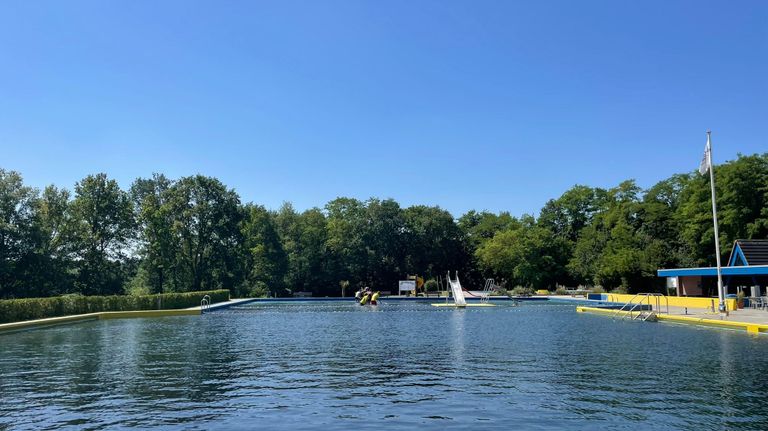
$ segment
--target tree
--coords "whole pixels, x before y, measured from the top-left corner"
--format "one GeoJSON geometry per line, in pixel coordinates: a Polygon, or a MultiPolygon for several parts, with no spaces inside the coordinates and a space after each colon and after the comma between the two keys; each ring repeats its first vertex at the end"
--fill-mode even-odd
{"type": "Polygon", "coordinates": [[[122,293],[127,276],[123,273],[122,260],[127,256],[129,243],[134,235],[134,219],[132,206],[128,194],[121,189],[115,180],[108,179],[105,173],[89,175],[75,185],[75,196],[70,208],[71,217],[68,221],[66,229],[69,236],[69,248],[77,270],[75,285],[76,290],[84,294],[113,294],[122,293]]]}
{"type": "MultiPolygon", "coordinates": [[[[653,291],[659,288],[656,271],[665,259],[664,247],[669,244],[644,232],[644,226],[652,230],[658,230],[659,226],[644,225],[660,212],[659,205],[666,205],[657,199],[669,192],[672,184],[658,185],[647,202],[640,201],[641,189],[630,179],[607,191],[605,209],[594,216],[592,224],[583,229],[575,245],[568,267],[572,277],[583,282],[596,284],[608,288],[621,288],[633,291],[653,291]]],[[[673,195],[666,194],[671,200],[673,195]]]]}
{"type": "Polygon", "coordinates": [[[406,271],[411,274],[421,274],[427,277],[431,277],[443,274],[450,270],[463,270],[467,259],[466,250],[462,241],[462,233],[450,213],[438,207],[431,207],[419,205],[407,208],[403,211],[404,227],[405,225],[404,237],[406,253],[406,271]]]}
{"type": "Polygon", "coordinates": [[[285,287],[285,278],[288,267],[288,258],[281,242],[273,215],[262,206],[250,204],[244,207],[245,217],[241,227],[246,254],[245,283],[242,293],[258,296],[267,294],[269,292],[281,292],[285,287]]]}
{"type": "Polygon", "coordinates": [[[502,212],[497,215],[486,211],[478,212],[471,210],[459,218],[458,225],[466,237],[473,251],[484,242],[492,238],[497,232],[520,227],[520,221],[506,212],[502,212]]]}
{"type": "Polygon", "coordinates": [[[170,222],[170,234],[177,248],[172,264],[173,287],[182,291],[194,291],[223,288],[232,289],[242,281],[241,242],[240,222],[243,216],[238,195],[232,190],[228,189],[217,179],[200,175],[181,178],[171,185],[164,194],[165,198],[159,209],[170,222]]]}
{"type": "Polygon", "coordinates": [[[327,214],[327,246],[328,256],[327,267],[330,272],[329,276],[331,280],[348,280],[354,285],[359,285],[367,279],[367,252],[363,237],[365,228],[367,224],[365,204],[356,199],[342,197],[329,202],[324,206],[327,214]]]}
{"type": "Polygon", "coordinates": [[[175,265],[180,252],[179,243],[173,236],[173,215],[168,200],[170,196],[169,190],[174,183],[162,174],[153,174],[152,178],[146,179],[139,178],[133,184],[130,191],[135,208],[136,216],[139,227],[140,250],[141,260],[138,276],[138,288],[147,288],[150,293],[161,293],[165,291],[183,291],[185,287],[174,284],[179,280],[178,269],[175,265]]]}
{"type": "Polygon", "coordinates": [[[70,240],[66,235],[67,224],[69,223],[69,201],[70,193],[65,189],[59,189],[54,186],[47,186],[41,196],[35,200],[35,206],[32,230],[33,236],[34,252],[27,255],[25,259],[20,260],[20,270],[17,276],[20,280],[25,280],[25,286],[24,296],[36,297],[56,295],[70,292],[74,290],[71,269],[74,263],[68,257],[66,247],[70,240]]]}
{"type": "Polygon", "coordinates": [[[468,285],[482,285],[484,276],[481,271],[482,265],[478,262],[477,251],[485,242],[493,238],[498,232],[521,227],[521,221],[506,212],[502,212],[497,215],[486,211],[479,212],[471,210],[459,218],[457,225],[462,233],[463,253],[466,257],[462,266],[463,274],[467,275],[463,278],[468,281],[468,285]]]}
{"type": "Polygon", "coordinates": [[[371,198],[366,203],[366,223],[363,233],[363,240],[367,253],[367,284],[375,289],[388,290],[394,289],[405,270],[405,224],[401,208],[398,203],[391,199],[381,200],[371,198]]]}
{"type": "Polygon", "coordinates": [[[589,187],[581,185],[576,185],[564,193],[557,199],[549,200],[541,210],[539,218],[539,223],[557,235],[572,242],[576,241],[580,232],[592,222],[594,216],[604,207],[606,198],[606,191],[602,189],[589,187]]]}
{"type": "Polygon", "coordinates": [[[536,289],[543,288],[552,288],[564,276],[567,256],[564,251],[566,247],[566,240],[555,235],[548,229],[538,226],[534,223],[528,222],[515,229],[510,229],[499,232],[491,239],[480,246],[476,252],[480,263],[484,269],[495,276],[503,278],[515,285],[520,285],[536,289]]]}
{"type": "Polygon", "coordinates": [[[19,172],[0,170],[0,297],[7,297],[26,296],[25,291],[29,286],[20,275],[21,270],[20,266],[24,259],[34,252],[33,226],[34,222],[37,193],[34,189],[23,185],[23,180],[19,172]]]}
{"type": "MultiPolygon", "coordinates": [[[[722,258],[726,259],[736,239],[768,238],[768,154],[747,156],[739,156],[737,160],[713,167],[716,180],[718,213],[722,258]]],[[[694,258],[697,265],[711,265],[715,261],[714,248],[714,237],[709,176],[694,175],[680,192],[679,204],[675,211],[675,218],[680,227],[680,233],[686,248],[694,258]]]]}

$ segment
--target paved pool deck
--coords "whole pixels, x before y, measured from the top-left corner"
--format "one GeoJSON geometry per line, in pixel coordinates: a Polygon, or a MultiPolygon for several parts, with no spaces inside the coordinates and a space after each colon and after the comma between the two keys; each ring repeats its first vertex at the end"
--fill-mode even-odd
{"type": "MultiPolygon", "coordinates": [[[[657,321],[664,322],[726,328],[746,331],[753,334],[768,333],[768,311],[750,308],[731,311],[726,315],[706,309],[696,309],[681,307],[669,307],[668,313],[665,306],[656,316],[657,321]]],[[[617,318],[631,318],[638,315],[638,312],[631,313],[614,309],[586,306],[577,306],[577,312],[601,314],[617,318]]]]}
{"type": "MultiPolygon", "coordinates": [[[[749,323],[763,325],[768,325],[768,311],[764,310],[748,308],[730,311],[727,315],[723,315],[718,312],[713,312],[707,309],[696,309],[680,307],[669,307],[669,315],[674,316],[680,316],[703,319],[709,319],[718,320],[726,322],[734,322],[749,323]]],[[[665,312],[665,307],[660,311],[665,312]]]]}

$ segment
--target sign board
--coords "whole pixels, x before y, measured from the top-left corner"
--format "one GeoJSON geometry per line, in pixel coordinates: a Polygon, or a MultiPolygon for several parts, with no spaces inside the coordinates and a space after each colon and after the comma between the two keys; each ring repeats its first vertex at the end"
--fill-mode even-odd
{"type": "Polygon", "coordinates": [[[667,277],[666,281],[667,283],[667,288],[677,288],[678,286],[678,277],[667,277]]]}
{"type": "Polygon", "coordinates": [[[415,291],[416,289],[416,281],[414,280],[400,280],[399,283],[399,290],[400,292],[407,291],[415,291]]]}

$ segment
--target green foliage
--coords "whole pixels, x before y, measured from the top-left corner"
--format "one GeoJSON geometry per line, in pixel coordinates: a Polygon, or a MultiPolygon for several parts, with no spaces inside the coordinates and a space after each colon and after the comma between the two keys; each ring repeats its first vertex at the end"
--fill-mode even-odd
{"type": "Polygon", "coordinates": [[[410,274],[421,274],[427,277],[445,274],[447,271],[461,269],[466,259],[462,233],[450,213],[438,207],[432,207],[420,205],[407,208],[403,211],[405,229],[404,236],[406,272],[410,274]]]}
{"type": "Polygon", "coordinates": [[[564,239],[557,237],[548,229],[541,227],[529,222],[517,228],[499,232],[478,248],[476,254],[482,267],[492,274],[517,284],[537,289],[545,289],[554,285],[565,274],[566,254],[567,246],[564,239]]]}
{"type": "Polygon", "coordinates": [[[35,298],[0,300],[0,323],[5,323],[28,320],[79,314],[108,311],[129,311],[163,309],[177,309],[198,306],[204,295],[210,295],[212,304],[229,300],[229,290],[216,290],[214,291],[207,291],[134,296],[130,295],[98,296],[68,295],[45,298],[35,298]]]}
{"type": "Polygon", "coordinates": [[[244,296],[256,298],[261,298],[270,296],[270,291],[268,285],[261,281],[257,281],[250,286],[248,290],[244,292],[244,296]]]}
{"type": "Polygon", "coordinates": [[[333,282],[326,269],[328,232],[326,216],[319,209],[314,208],[298,214],[290,204],[286,202],[274,216],[278,234],[281,239],[283,248],[287,256],[287,268],[284,279],[284,286],[293,291],[311,291],[317,295],[326,294],[338,295],[337,278],[333,282]]]}
{"type": "Polygon", "coordinates": [[[175,263],[180,252],[180,243],[175,240],[172,230],[173,220],[168,202],[169,196],[169,189],[173,182],[161,174],[153,174],[152,178],[148,179],[139,178],[132,184],[130,192],[134,205],[140,233],[139,238],[140,243],[142,282],[151,293],[161,293],[165,291],[184,290],[182,286],[176,286],[175,263]]]}
{"type": "Polygon", "coordinates": [[[65,227],[69,248],[77,274],[75,280],[75,291],[86,295],[122,293],[126,277],[121,266],[128,242],[132,239],[134,232],[134,218],[132,206],[128,194],[120,189],[116,181],[108,179],[105,173],[89,175],[75,185],[75,196],[69,207],[69,222],[65,227]]]}
{"type": "MultiPolygon", "coordinates": [[[[172,180],[160,174],[133,182],[128,194],[104,174],[89,175],[77,183],[73,193],[50,186],[41,191],[24,185],[19,173],[0,169],[0,298],[28,298],[76,293],[109,295],[127,293],[133,296],[195,290],[230,289],[235,296],[287,295],[294,291],[310,291],[317,296],[339,296],[345,280],[352,289],[367,285],[377,290],[395,290],[398,279],[415,274],[430,279],[458,269],[466,286],[479,288],[488,276],[504,284],[549,290],[559,285],[597,285],[631,292],[665,290],[656,272],[658,268],[715,264],[709,178],[693,173],[672,176],[643,191],[630,179],[609,190],[577,185],[544,205],[538,217],[471,211],[456,219],[440,207],[419,205],[403,208],[394,200],[338,198],[319,208],[298,212],[288,203],[275,212],[255,204],[241,205],[239,196],[217,179],[198,175],[172,180]]],[[[727,258],[735,239],[768,238],[768,154],[756,154],[715,166],[723,259],[727,258]]]]}
{"type": "Polygon", "coordinates": [[[555,295],[567,295],[568,293],[566,288],[561,286],[559,286],[555,291],[555,295]]]}
{"type": "Polygon", "coordinates": [[[532,296],[534,293],[534,289],[533,289],[529,287],[517,286],[510,291],[510,292],[512,296],[532,296]]]}
{"type": "Polygon", "coordinates": [[[251,296],[266,296],[270,290],[277,292],[282,291],[285,286],[285,279],[288,269],[288,258],[278,233],[274,215],[261,206],[250,204],[245,206],[245,217],[241,228],[246,255],[244,259],[245,275],[244,285],[238,290],[244,290],[251,296]]]}
{"type": "Polygon", "coordinates": [[[597,189],[581,185],[576,185],[567,191],[558,199],[549,200],[541,210],[538,223],[552,231],[555,235],[572,242],[577,240],[580,232],[591,223],[595,216],[604,208],[607,192],[602,189],[597,189]]]}
{"type": "Polygon", "coordinates": [[[439,286],[437,280],[433,279],[430,279],[425,282],[424,287],[426,292],[434,292],[439,290],[439,286]]]}
{"type": "Polygon", "coordinates": [[[175,291],[197,291],[206,288],[222,288],[233,289],[242,278],[241,253],[242,238],[240,230],[243,214],[241,210],[239,198],[233,190],[226,188],[218,179],[198,175],[182,178],[171,185],[166,192],[165,201],[161,207],[161,211],[166,211],[170,222],[170,236],[176,239],[176,250],[168,276],[175,291]]]}

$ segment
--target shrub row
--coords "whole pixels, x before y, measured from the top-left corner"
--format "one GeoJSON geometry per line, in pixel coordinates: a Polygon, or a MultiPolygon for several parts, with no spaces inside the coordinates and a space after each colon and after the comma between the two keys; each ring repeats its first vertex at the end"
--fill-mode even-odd
{"type": "Polygon", "coordinates": [[[211,303],[223,302],[229,300],[229,290],[206,291],[144,295],[87,296],[77,295],[67,295],[56,297],[0,300],[0,323],[5,323],[28,320],[79,314],[109,311],[129,311],[163,309],[174,309],[187,308],[200,305],[201,299],[206,295],[211,296],[211,303]]]}

